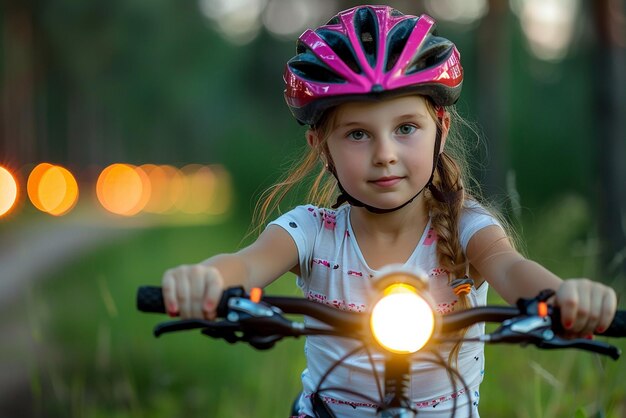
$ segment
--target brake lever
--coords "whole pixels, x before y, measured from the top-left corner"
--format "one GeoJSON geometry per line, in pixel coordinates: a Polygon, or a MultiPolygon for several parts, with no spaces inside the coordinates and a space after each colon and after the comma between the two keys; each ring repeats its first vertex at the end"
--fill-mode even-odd
{"type": "Polygon", "coordinates": [[[188,319],[184,320],[179,320],[166,322],[156,325],[153,331],[154,336],[158,337],[166,333],[182,331],[186,331],[194,329],[215,328],[238,328],[224,321],[213,321],[197,319],[188,319]]]}
{"type": "Polygon", "coordinates": [[[516,343],[521,344],[532,343],[534,344],[540,341],[549,340],[556,338],[554,333],[551,328],[552,322],[549,316],[542,317],[538,316],[524,316],[508,319],[502,322],[501,326],[492,333],[484,335],[481,339],[486,342],[493,343],[516,343]]]}
{"type": "Polygon", "coordinates": [[[620,349],[605,342],[583,339],[564,339],[557,336],[550,340],[533,341],[532,343],[539,348],[546,349],[576,348],[608,356],[615,360],[619,359],[621,353],[620,349]]]}
{"type": "Polygon", "coordinates": [[[286,336],[298,336],[303,325],[289,320],[284,317],[279,309],[261,302],[255,302],[243,297],[233,297],[228,300],[226,318],[225,322],[236,326],[236,330],[207,328],[201,332],[210,337],[223,339],[230,343],[244,342],[259,350],[271,349],[276,343],[286,336]]]}
{"type": "Polygon", "coordinates": [[[532,344],[542,349],[552,349],[575,348],[593,352],[608,356],[615,360],[619,358],[621,354],[621,349],[604,342],[584,339],[565,339],[556,335],[553,330],[552,318],[549,316],[541,316],[533,315],[531,316],[517,317],[502,322],[502,325],[493,333],[484,335],[481,339],[486,342],[493,343],[512,343],[525,345],[532,344]]]}
{"type": "Polygon", "coordinates": [[[239,342],[245,342],[260,350],[272,348],[276,342],[286,336],[301,336],[305,325],[285,318],[279,309],[261,302],[254,302],[244,297],[236,296],[231,296],[225,303],[222,310],[225,319],[218,321],[195,319],[172,321],[159,324],[154,328],[154,335],[158,337],[165,333],[201,329],[202,334],[217,339],[222,339],[232,344],[239,342]]]}

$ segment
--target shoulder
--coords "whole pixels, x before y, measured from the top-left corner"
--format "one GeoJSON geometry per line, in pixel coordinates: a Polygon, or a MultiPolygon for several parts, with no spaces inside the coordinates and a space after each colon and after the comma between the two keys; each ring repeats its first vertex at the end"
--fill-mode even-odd
{"type": "Polygon", "coordinates": [[[321,226],[330,229],[334,229],[334,226],[340,223],[344,223],[348,218],[348,205],[344,205],[337,209],[333,209],[312,205],[304,205],[298,206],[285,214],[296,217],[302,217],[316,220],[321,226]]]}
{"type": "Polygon", "coordinates": [[[307,204],[308,205],[300,205],[295,207],[283,215],[284,216],[286,215],[295,217],[318,218],[320,209],[316,206],[307,204]]]}
{"type": "Polygon", "coordinates": [[[498,226],[502,226],[496,215],[489,210],[474,199],[465,199],[459,221],[459,230],[460,240],[463,247],[465,249],[469,241],[474,234],[485,227],[494,225],[498,226]]]}
{"type": "Polygon", "coordinates": [[[466,211],[475,212],[490,213],[488,209],[482,204],[479,201],[472,197],[471,197],[464,199],[463,206],[463,211],[466,212],[466,211]]]}
{"type": "Polygon", "coordinates": [[[498,222],[496,214],[477,201],[472,198],[469,198],[464,201],[460,216],[461,218],[461,222],[473,221],[479,219],[490,219],[494,221],[494,222],[498,222]]]}
{"type": "Polygon", "coordinates": [[[274,224],[293,226],[290,224],[293,223],[315,229],[335,230],[338,225],[342,227],[347,223],[348,217],[348,206],[345,205],[336,210],[308,204],[297,206],[282,215],[271,223],[274,224]]]}

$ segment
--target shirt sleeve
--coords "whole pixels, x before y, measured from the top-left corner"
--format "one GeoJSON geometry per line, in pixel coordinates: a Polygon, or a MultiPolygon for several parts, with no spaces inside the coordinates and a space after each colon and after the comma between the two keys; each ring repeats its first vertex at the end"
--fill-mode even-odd
{"type": "Polygon", "coordinates": [[[269,223],[268,225],[276,225],[281,227],[288,232],[297,247],[301,277],[308,277],[310,272],[312,256],[315,243],[321,224],[319,211],[317,207],[310,205],[303,205],[295,208],[269,223]]]}
{"type": "Polygon", "coordinates": [[[464,251],[466,251],[468,243],[474,234],[485,227],[493,225],[501,226],[500,222],[486,209],[477,202],[472,200],[470,200],[465,203],[461,217],[459,226],[460,238],[460,242],[464,251]]]}

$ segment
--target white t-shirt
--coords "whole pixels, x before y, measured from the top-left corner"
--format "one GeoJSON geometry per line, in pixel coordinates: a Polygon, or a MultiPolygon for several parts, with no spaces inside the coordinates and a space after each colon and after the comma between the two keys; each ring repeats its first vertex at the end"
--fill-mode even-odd
{"type": "MultiPolygon", "coordinates": [[[[297,283],[307,298],[342,310],[360,312],[366,311],[372,294],[371,278],[378,272],[368,266],[355,238],[350,222],[350,205],[344,205],[334,210],[307,205],[297,207],[270,223],[281,226],[289,233],[298,248],[300,273],[297,283]]],[[[458,365],[470,390],[469,397],[460,382],[456,382],[456,391],[444,369],[427,361],[413,361],[411,368],[410,396],[421,417],[448,417],[456,398],[458,418],[469,414],[468,406],[473,408],[473,417],[478,417],[477,407],[479,395],[478,388],[483,378],[484,368],[483,343],[465,342],[460,349],[458,365]]],[[[307,368],[302,372],[303,393],[300,399],[300,414],[313,415],[310,398],[323,375],[336,361],[360,344],[355,340],[324,336],[308,336],[305,345],[307,368]]],[[[439,266],[436,253],[436,234],[429,221],[417,246],[403,266],[416,266],[428,273],[430,292],[436,304],[436,310],[441,314],[452,312],[458,299],[448,284],[447,272],[439,266]]],[[[376,399],[380,399],[368,355],[363,350],[347,359],[326,378],[321,388],[344,388],[376,399]]],[[[321,391],[320,396],[338,417],[375,417],[376,408],[371,401],[339,390],[321,391]]],[[[459,225],[460,241],[464,252],[472,235],[486,226],[498,224],[497,220],[475,202],[470,201],[464,206],[459,225]]],[[[477,289],[472,287],[469,297],[472,306],[485,305],[488,286],[486,282],[477,289]]],[[[383,373],[383,355],[372,351],[379,375],[383,373]]],[[[468,338],[484,333],[484,325],[475,325],[467,333],[468,338]]],[[[324,326],[313,318],[304,318],[307,325],[324,326]]],[[[449,348],[439,351],[447,362],[449,348]]]]}

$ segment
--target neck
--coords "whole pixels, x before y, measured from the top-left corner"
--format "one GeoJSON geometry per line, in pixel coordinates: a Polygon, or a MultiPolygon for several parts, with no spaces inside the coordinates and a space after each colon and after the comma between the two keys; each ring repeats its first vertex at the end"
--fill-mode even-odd
{"type": "Polygon", "coordinates": [[[350,210],[350,218],[352,226],[355,232],[360,231],[372,237],[381,236],[379,237],[387,236],[396,237],[405,234],[421,234],[428,220],[428,213],[423,196],[420,196],[403,208],[393,212],[382,214],[375,214],[362,207],[358,207],[352,206],[350,210]]]}

